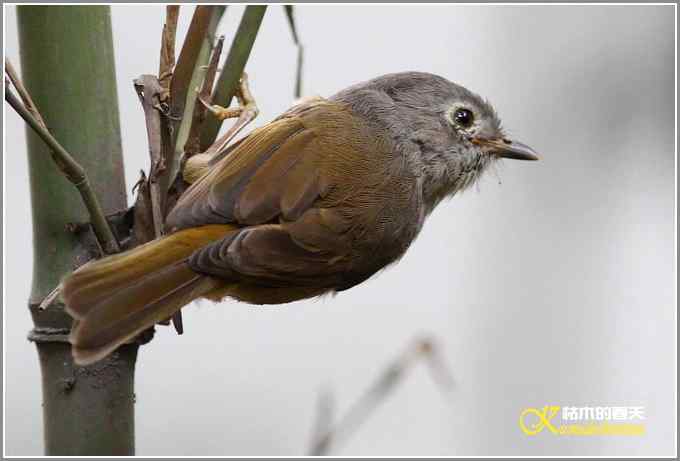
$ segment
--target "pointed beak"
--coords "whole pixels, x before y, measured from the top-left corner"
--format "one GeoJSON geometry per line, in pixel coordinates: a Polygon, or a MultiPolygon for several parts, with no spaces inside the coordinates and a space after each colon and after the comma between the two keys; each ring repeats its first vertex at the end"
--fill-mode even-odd
{"type": "Polygon", "coordinates": [[[486,147],[490,154],[503,158],[522,160],[530,160],[534,161],[540,159],[537,153],[530,147],[522,143],[516,141],[512,141],[504,138],[500,139],[473,138],[471,142],[486,147]]]}

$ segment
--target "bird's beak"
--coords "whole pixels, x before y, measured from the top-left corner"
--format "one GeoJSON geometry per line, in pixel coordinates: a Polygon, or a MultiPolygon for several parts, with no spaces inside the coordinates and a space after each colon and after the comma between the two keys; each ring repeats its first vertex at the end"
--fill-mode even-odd
{"type": "Polygon", "coordinates": [[[522,160],[539,160],[540,158],[536,152],[530,147],[522,143],[516,141],[512,141],[504,138],[498,139],[488,139],[476,137],[472,139],[473,143],[486,147],[490,154],[503,158],[522,160]]]}

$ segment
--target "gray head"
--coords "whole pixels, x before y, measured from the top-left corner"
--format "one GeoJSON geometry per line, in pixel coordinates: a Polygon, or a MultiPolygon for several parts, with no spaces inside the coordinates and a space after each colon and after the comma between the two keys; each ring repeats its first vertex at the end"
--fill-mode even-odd
{"type": "Polygon", "coordinates": [[[490,163],[500,158],[538,160],[536,153],[526,145],[508,140],[504,135],[499,118],[490,104],[465,88],[436,75],[418,72],[405,72],[385,75],[351,87],[333,96],[332,100],[347,103],[355,113],[364,117],[372,124],[389,132],[398,150],[410,159],[422,175],[423,194],[429,211],[442,199],[473,184],[490,163]]]}

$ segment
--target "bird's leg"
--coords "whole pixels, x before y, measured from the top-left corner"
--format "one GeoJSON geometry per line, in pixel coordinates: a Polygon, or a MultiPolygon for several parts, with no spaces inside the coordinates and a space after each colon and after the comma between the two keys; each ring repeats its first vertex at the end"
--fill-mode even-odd
{"type": "Polygon", "coordinates": [[[218,105],[211,105],[199,97],[200,102],[212,113],[220,120],[224,120],[228,118],[237,118],[236,122],[229,129],[225,134],[214,143],[205,153],[213,156],[222,152],[231,141],[240,131],[257,117],[259,111],[254,98],[249,88],[247,74],[244,72],[241,78],[236,92],[236,96],[239,106],[235,108],[225,108],[218,105]]]}
{"type": "Polygon", "coordinates": [[[229,118],[237,118],[236,122],[229,128],[225,134],[214,142],[205,152],[189,157],[183,167],[182,174],[185,181],[190,184],[194,182],[209,170],[212,160],[218,155],[224,152],[234,137],[258,115],[259,111],[248,85],[248,78],[246,73],[243,74],[235,95],[238,101],[239,107],[233,108],[225,108],[218,105],[211,105],[199,94],[198,99],[201,104],[216,117],[221,120],[229,118]]]}

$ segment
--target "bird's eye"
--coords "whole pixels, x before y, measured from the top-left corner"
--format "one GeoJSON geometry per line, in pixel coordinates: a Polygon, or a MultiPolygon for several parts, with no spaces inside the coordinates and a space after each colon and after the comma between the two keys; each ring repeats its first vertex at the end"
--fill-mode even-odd
{"type": "Polygon", "coordinates": [[[471,126],[474,120],[474,116],[471,110],[464,108],[456,109],[453,115],[453,121],[458,125],[464,128],[467,128],[471,126]]]}

